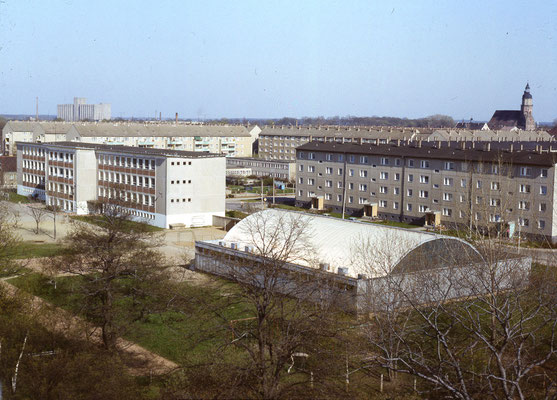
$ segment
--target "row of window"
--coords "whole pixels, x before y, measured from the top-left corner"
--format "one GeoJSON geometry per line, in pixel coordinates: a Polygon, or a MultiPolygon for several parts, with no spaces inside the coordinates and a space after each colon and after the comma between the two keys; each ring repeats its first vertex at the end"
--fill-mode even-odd
{"type": "Polygon", "coordinates": [[[57,151],[49,151],[49,155],[48,159],[52,161],[54,161],[73,162],[73,157],[74,157],[73,153],[57,151]]]}
{"type": "Polygon", "coordinates": [[[22,148],[22,152],[24,155],[43,156],[45,155],[45,149],[39,147],[31,146],[25,146],[22,148]]]}
{"type": "Polygon", "coordinates": [[[26,159],[22,160],[22,167],[24,168],[37,170],[42,171],[44,171],[45,167],[45,163],[43,162],[28,160],[24,160],[26,159]]]}
{"type": "Polygon", "coordinates": [[[192,182],[191,180],[181,180],[183,181],[177,180],[171,180],[170,183],[173,184],[180,184],[181,181],[184,184],[188,183],[189,184],[193,183],[192,182]]]}
{"type": "Polygon", "coordinates": [[[69,179],[73,179],[73,169],[69,168],[55,167],[49,167],[49,176],[53,176],[66,178],[69,179]]]}
{"type": "MultiPolygon", "coordinates": [[[[498,164],[475,164],[476,172],[499,174],[503,168],[498,164]]],[[[406,166],[412,168],[419,166],[419,168],[426,169],[430,168],[430,160],[419,160],[419,162],[413,159],[406,159],[406,166]]],[[[350,155],[345,158],[350,163],[369,164],[369,156],[360,156],[350,155]]],[[[398,158],[391,159],[388,157],[380,157],[380,165],[387,166],[387,165],[402,166],[402,159],[398,158]]],[[[344,154],[334,154],[328,153],[325,155],[326,161],[334,161],[335,157],[337,162],[344,162],[344,154]]],[[[519,167],[519,176],[529,177],[533,176],[533,169],[530,167],[519,167]]],[[[456,163],[452,161],[443,161],[443,170],[452,171],[456,170],[456,163]]],[[[538,177],[546,178],[548,175],[548,168],[541,168],[538,177]]],[[[465,162],[461,162],[461,171],[468,171],[469,163],[465,162]]],[[[307,154],[309,160],[316,160],[316,154],[311,152],[307,154]]],[[[304,152],[299,152],[299,157],[304,160],[304,152]]],[[[298,170],[303,171],[303,166],[301,163],[298,170]]],[[[376,165],[372,165],[372,167],[376,167],[376,165]]],[[[308,168],[308,172],[312,172],[308,168]]],[[[439,170],[435,170],[435,172],[439,172],[439,170]]]]}
{"type": "Polygon", "coordinates": [[[142,187],[155,188],[155,177],[150,177],[132,174],[118,173],[107,171],[99,171],[99,181],[112,182],[119,184],[124,184],[138,186],[142,187]]]}
{"type": "Polygon", "coordinates": [[[172,165],[170,166],[177,166],[184,165],[184,166],[188,165],[192,165],[192,162],[190,161],[185,161],[179,162],[181,161],[175,161],[177,162],[172,161],[170,164],[172,165]]]}
{"type": "Polygon", "coordinates": [[[185,199],[187,198],[178,199],[180,198],[176,199],[170,199],[171,204],[172,203],[176,203],[174,202],[179,203],[180,201],[183,202],[190,202],[193,200],[190,198],[185,199]]]}
{"type": "Polygon", "coordinates": [[[97,155],[98,164],[101,165],[117,166],[129,168],[134,168],[150,170],[155,170],[155,160],[151,159],[135,157],[129,157],[101,154],[97,155]]]}
{"type": "Polygon", "coordinates": [[[48,190],[56,192],[71,195],[75,194],[74,193],[73,185],[61,184],[53,182],[49,182],[48,185],[48,190]]]}
{"type": "Polygon", "coordinates": [[[23,182],[25,182],[33,184],[44,184],[45,180],[44,176],[40,176],[38,175],[25,173],[22,177],[23,178],[23,182]]]}
{"type": "Polygon", "coordinates": [[[100,186],[98,188],[98,196],[108,198],[113,198],[118,199],[122,201],[151,206],[155,206],[155,196],[146,194],[114,189],[100,186]]]}

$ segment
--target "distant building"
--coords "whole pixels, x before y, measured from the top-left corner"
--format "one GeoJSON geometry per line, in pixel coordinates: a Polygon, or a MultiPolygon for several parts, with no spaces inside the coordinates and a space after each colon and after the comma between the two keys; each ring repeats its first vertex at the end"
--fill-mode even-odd
{"type": "Polygon", "coordinates": [[[487,123],[481,122],[474,122],[470,121],[468,122],[460,122],[455,125],[455,129],[480,130],[489,130],[489,127],[487,123]]]}
{"type": "Polygon", "coordinates": [[[63,120],[72,122],[86,120],[99,121],[111,119],[111,105],[102,103],[98,104],[86,104],[86,98],[82,98],[74,97],[74,104],[62,104],[57,106],[57,117],[63,120]]]}
{"type": "Polygon", "coordinates": [[[16,156],[0,156],[0,189],[12,189],[17,187],[17,171],[16,156]]]}
{"type": "Polygon", "coordinates": [[[535,130],[536,126],[532,113],[533,107],[532,95],[530,93],[530,87],[527,83],[522,98],[521,110],[496,110],[488,124],[489,128],[493,130],[515,130],[520,129],[528,131],[535,130]]]}
{"type": "Polygon", "coordinates": [[[254,175],[258,177],[273,177],[281,180],[290,181],[294,181],[296,176],[296,161],[264,160],[256,158],[245,158],[227,157],[227,176],[243,176],[254,175]],[[246,168],[250,170],[250,173],[243,175],[247,173],[246,168]]]}

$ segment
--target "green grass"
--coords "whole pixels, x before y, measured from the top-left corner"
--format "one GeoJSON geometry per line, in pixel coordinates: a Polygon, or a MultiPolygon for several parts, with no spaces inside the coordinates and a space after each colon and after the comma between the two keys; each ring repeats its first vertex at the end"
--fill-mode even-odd
{"type": "Polygon", "coordinates": [[[11,259],[25,259],[34,258],[49,257],[54,256],[61,255],[66,253],[65,249],[60,244],[54,243],[45,243],[25,242],[21,242],[16,246],[12,249],[7,252],[7,257],[11,259]]]}
{"type": "MultiPolygon", "coordinates": [[[[225,321],[244,318],[246,314],[246,304],[226,304],[227,298],[222,294],[236,289],[232,284],[211,278],[212,283],[219,282],[219,285],[200,286],[187,283],[177,283],[176,287],[184,298],[189,300],[186,306],[181,307],[183,312],[169,310],[158,314],[152,314],[138,321],[131,322],[128,330],[124,337],[160,355],[178,363],[187,362],[200,362],[206,358],[211,350],[220,347],[231,338],[225,321]],[[221,317],[217,317],[209,310],[213,308],[218,309],[221,317]]],[[[52,279],[37,273],[32,273],[10,279],[10,283],[55,305],[82,316],[81,305],[85,303],[82,296],[76,289],[81,277],[67,276],[55,278],[57,286],[55,290],[52,279]]],[[[126,310],[126,302],[120,302],[120,318],[128,317],[126,310]]],[[[230,357],[239,357],[238,353],[231,349],[230,357]]]]}
{"type": "MultiPolygon", "coordinates": [[[[148,232],[157,232],[165,230],[162,228],[147,224],[130,220],[125,222],[125,226],[132,230],[134,229],[139,230],[144,230],[148,232]]],[[[86,215],[84,216],[71,216],[72,219],[92,224],[103,227],[104,223],[103,218],[98,216],[92,215],[86,215]]]]}
{"type": "Polygon", "coordinates": [[[228,210],[230,211],[226,211],[225,215],[228,217],[233,218],[237,218],[242,219],[248,216],[248,214],[240,211],[234,210],[228,210]]]}
{"type": "Polygon", "coordinates": [[[26,196],[20,195],[14,192],[8,192],[8,201],[15,203],[31,203],[31,200],[26,196]]]}

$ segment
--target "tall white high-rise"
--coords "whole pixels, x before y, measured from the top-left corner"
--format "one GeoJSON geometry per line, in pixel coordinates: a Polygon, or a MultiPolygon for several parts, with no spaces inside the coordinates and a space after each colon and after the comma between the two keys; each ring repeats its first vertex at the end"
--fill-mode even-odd
{"type": "Polygon", "coordinates": [[[94,121],[111,120],[111,105],[107,103],[93,104],[87,104],[87,99],[83,98],[75,97],[73,104],[62,104],[57,106],[57,117],[65,121],[96,120],[94,121]]]}

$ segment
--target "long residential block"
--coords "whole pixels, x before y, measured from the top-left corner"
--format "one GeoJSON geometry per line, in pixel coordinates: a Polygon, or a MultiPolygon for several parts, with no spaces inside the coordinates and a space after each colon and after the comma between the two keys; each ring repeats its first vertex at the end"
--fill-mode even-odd
{"type": "Polygon", "coordinates": [[[59,207],[63,211],[80,215],[92,212],[91,202],[100,201],[104,202],[121,201],[126,205],[126,210],[134,219],[167,229],[172,225],[197,226],[212,225],[212,215],[225,216],[225,175],[226,167],[224,155],[217,154],[155,149],[146,149],[112,145],[61,142],[57,143],[17,143],[17,194],[36,196],[50,205],[59,207]]]}
{"type": "Polygon", "coordinates": [[[533,142],[478,143],[474,142],[419,142],[406,143],[399,142],[380,145],[324,143],[310,142],[297,148],[297,179],[296,202],[298,206],[308,206],[357,215],[366,215],[396,221],[429,224],[427,218],[434,216],[433,225],[477,227],[503,226],[507,234],[515,232],[557,240],[557,221],[555,217],[555,165],[557,158],[556,148],[549,143],[533,142]]]}

